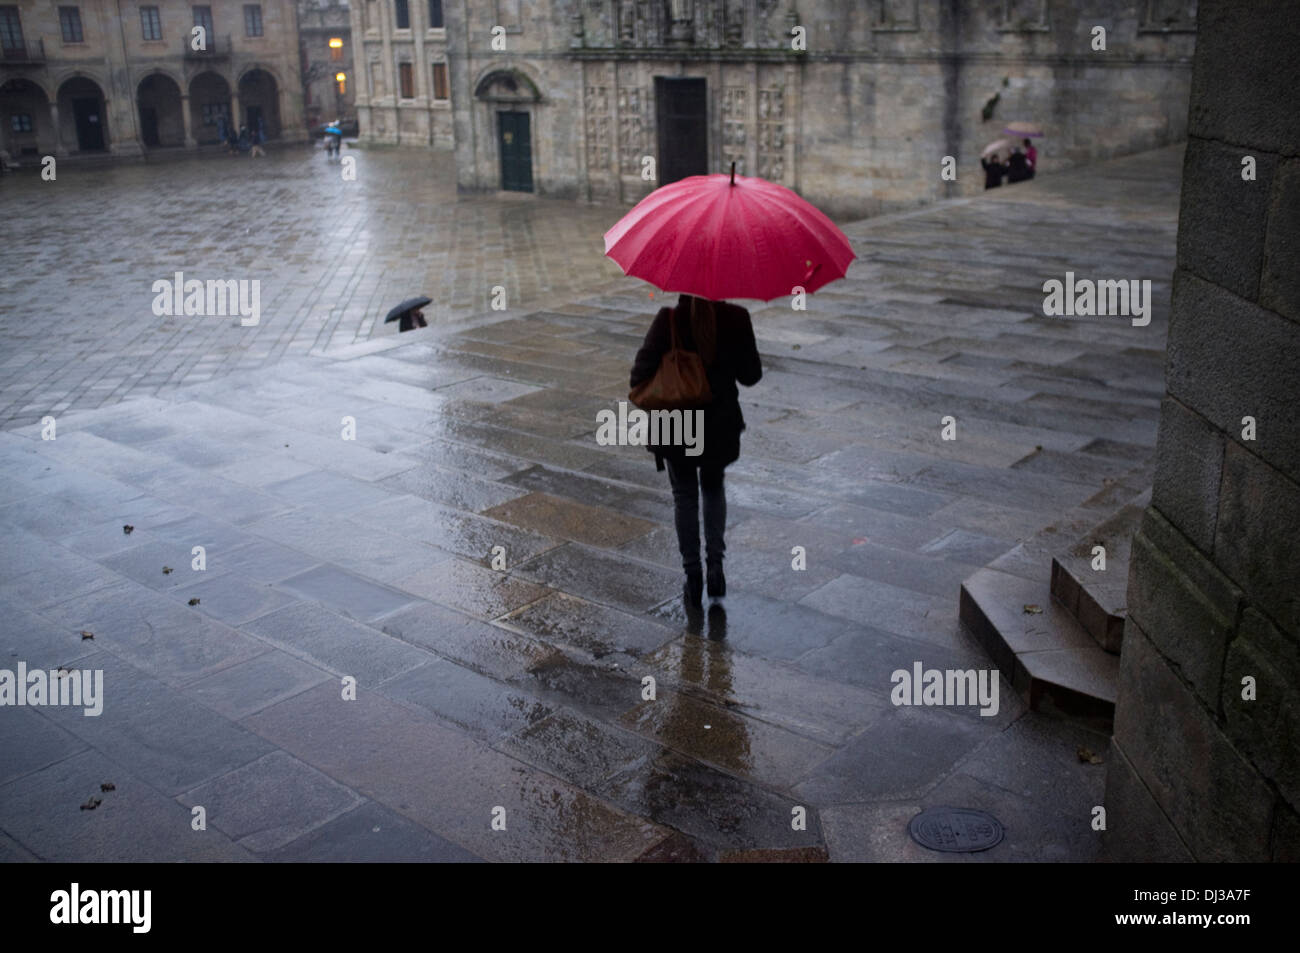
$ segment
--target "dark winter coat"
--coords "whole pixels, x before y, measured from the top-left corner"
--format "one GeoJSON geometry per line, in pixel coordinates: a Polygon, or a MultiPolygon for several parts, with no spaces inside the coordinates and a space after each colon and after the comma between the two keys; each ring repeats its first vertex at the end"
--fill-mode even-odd
{"type": "Polygon", "coordinates": [[[1008,162],[1008,182],[1013,183],[1024,181],[1032,178],[1033,172],[1024,153],[1017,152],[1012,154],[1008,162]]]}
{"type": "MultiPolygon", "coordinates": [[[[664,457],[708,467],[724,467],[739,458],[740,433],[746,428],[739,404],[737,383],[752,387],[761,379],[762,369],[749,312],[742,307],[724,302],[713,302],[717,319],[716,358],[706,371],[713,399],[704,409],[704,440],[700,456],[687,456],[683,447],[646,447],[656,455],[657,468],[662,469],[664,457]]],[[[634,388],[655,375],[663,355],[671,349],[670,319],[676,312],[678,344],[682,349],[695,350],[690,324],[689,297],[679,296],[677,309],[662,307],[653,321],[637,354],[630,376],[630,387],[634,388]]]]}
{"type": "Polygon", "coordinates": [[[985,189],[1000,187],[1002,183],[1002,179],[1007,171],[1007,167],[995,160],[991,161],[984,159],[980,160],[986,174],[986,180],[985,189]]]}

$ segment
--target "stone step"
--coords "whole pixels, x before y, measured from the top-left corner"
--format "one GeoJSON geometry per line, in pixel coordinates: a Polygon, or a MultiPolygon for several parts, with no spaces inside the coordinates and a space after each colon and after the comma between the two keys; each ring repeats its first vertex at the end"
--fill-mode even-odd
{"type": "Polygon", "coordinates": [[[1120,652],[1126,613],[1129,558],[1132,538],[1140,523],[1149,494],[1124,506],[1090,530],[1065,552],[1053,556],[1050,587],[1052,595],[1062,606],[1105,651],[1116,654],[1120,652]],[[1094,569],[1093,548],[1099,545],[1105,549],[1105,570],[1094,569]]]}
{"type": "Polygon", "coordinates": [[[973,633],[1031,708],[1078,722],[1096,730],[1111,731],[1119,662],[1078,618],[1078,591],[1073,603],[1055,598],[1053,590],[1058,554],[1080,551],[1088,555],[1081,565],[1092,575],[1091,554],[1093,539],[1107,546],[1107,584],[1114,580],[1118,592],[1088,596],[1100,606],[1122,608],[1127,582],[1128,554],[1132,533],[1150,499],[1153,460],[1145,459],[1119,478],[1107,481],[1102,490],[987,565],[962,584],[959,612],[963,624],[973,633]],[[1027,613],[1026,605],[1042,611],[1027,613]]]}
{"type": "Polygon", "coordinates": [[[1066,609],[1053,600],[1048,583],[984,567],[961,584],[959,618],[989,654],[1000,671],[1033,710],[1062,717],[1108,735],[1112,732],[1118,675],[1118,657],[1105,651],[1066,609]]]}

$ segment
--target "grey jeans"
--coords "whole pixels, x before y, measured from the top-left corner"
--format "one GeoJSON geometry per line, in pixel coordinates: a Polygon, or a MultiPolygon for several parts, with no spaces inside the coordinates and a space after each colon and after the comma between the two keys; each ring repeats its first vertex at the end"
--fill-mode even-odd
{"type": "Polygon", "coordinates": [[[688,573],[701,570],[700,551],[700,504],[702,495],[706,558],[710,566],[721,566],[725,551],[724,537],[726,520],[726,503],[722,468],[698,467],[688,463],[665,459],[675,504],[675,522],[683,568],[688,573]]]}

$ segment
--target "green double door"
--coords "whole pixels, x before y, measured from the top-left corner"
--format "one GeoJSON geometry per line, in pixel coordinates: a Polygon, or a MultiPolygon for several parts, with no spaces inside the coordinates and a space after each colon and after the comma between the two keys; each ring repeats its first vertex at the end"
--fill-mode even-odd
{"type": "Polygon", "coordinates": [[[519,111],[503,111],[498,113],[498,141],[501,166],[501,189],[510,191],[533,192],[531,152],[530,113],[519,111]]]}

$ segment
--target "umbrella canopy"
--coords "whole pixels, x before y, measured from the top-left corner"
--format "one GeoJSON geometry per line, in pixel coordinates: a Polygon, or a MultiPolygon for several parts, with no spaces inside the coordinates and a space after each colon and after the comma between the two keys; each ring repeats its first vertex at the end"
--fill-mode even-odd
{"type": "Polygon", "coordinates": [[[333,125],[325,126],[324,132],[328,134],[338,135],[341,136],[343,132],[337,126],[333,125]]]}
{"type": "Polygon", "coordinates": [[[423,307],[431,302],[431,298],[424,296],[409,298],[398,305],[388,312],[384,324],[397,320],[407,313],[416,309],[423,307]]]}
{"type": "Polygon", "coordinates": [[[664,291],[689,294],[714,300],[739,298],[768,301],[792,294],[797,285],[809,293],[843,276],[855,255],[847,238],[827,216],[786,187],[755,177],[737,176],[733,173],[689,177],[662,187],[647,196],[605,234],[605,252],[630,276],[642,278],[664,291]]]}
{"type": "Polygon", "coordinates": [[[1007,139],[1000,139],[987,145],[981,153],[981,158],[988,158],[993,155],[1002,158],[1010,155],[1014,147],[1012,142],[1007,139]]]}
{"type": "Polygon", "coordinates": [[[1004,128],[1003,133],[1007,135],[1030,138],[1044,137],[1044,133],[1039,125],[1035,123],[1026,121],[1016,121],[1010,123],[1004,128]]]}

